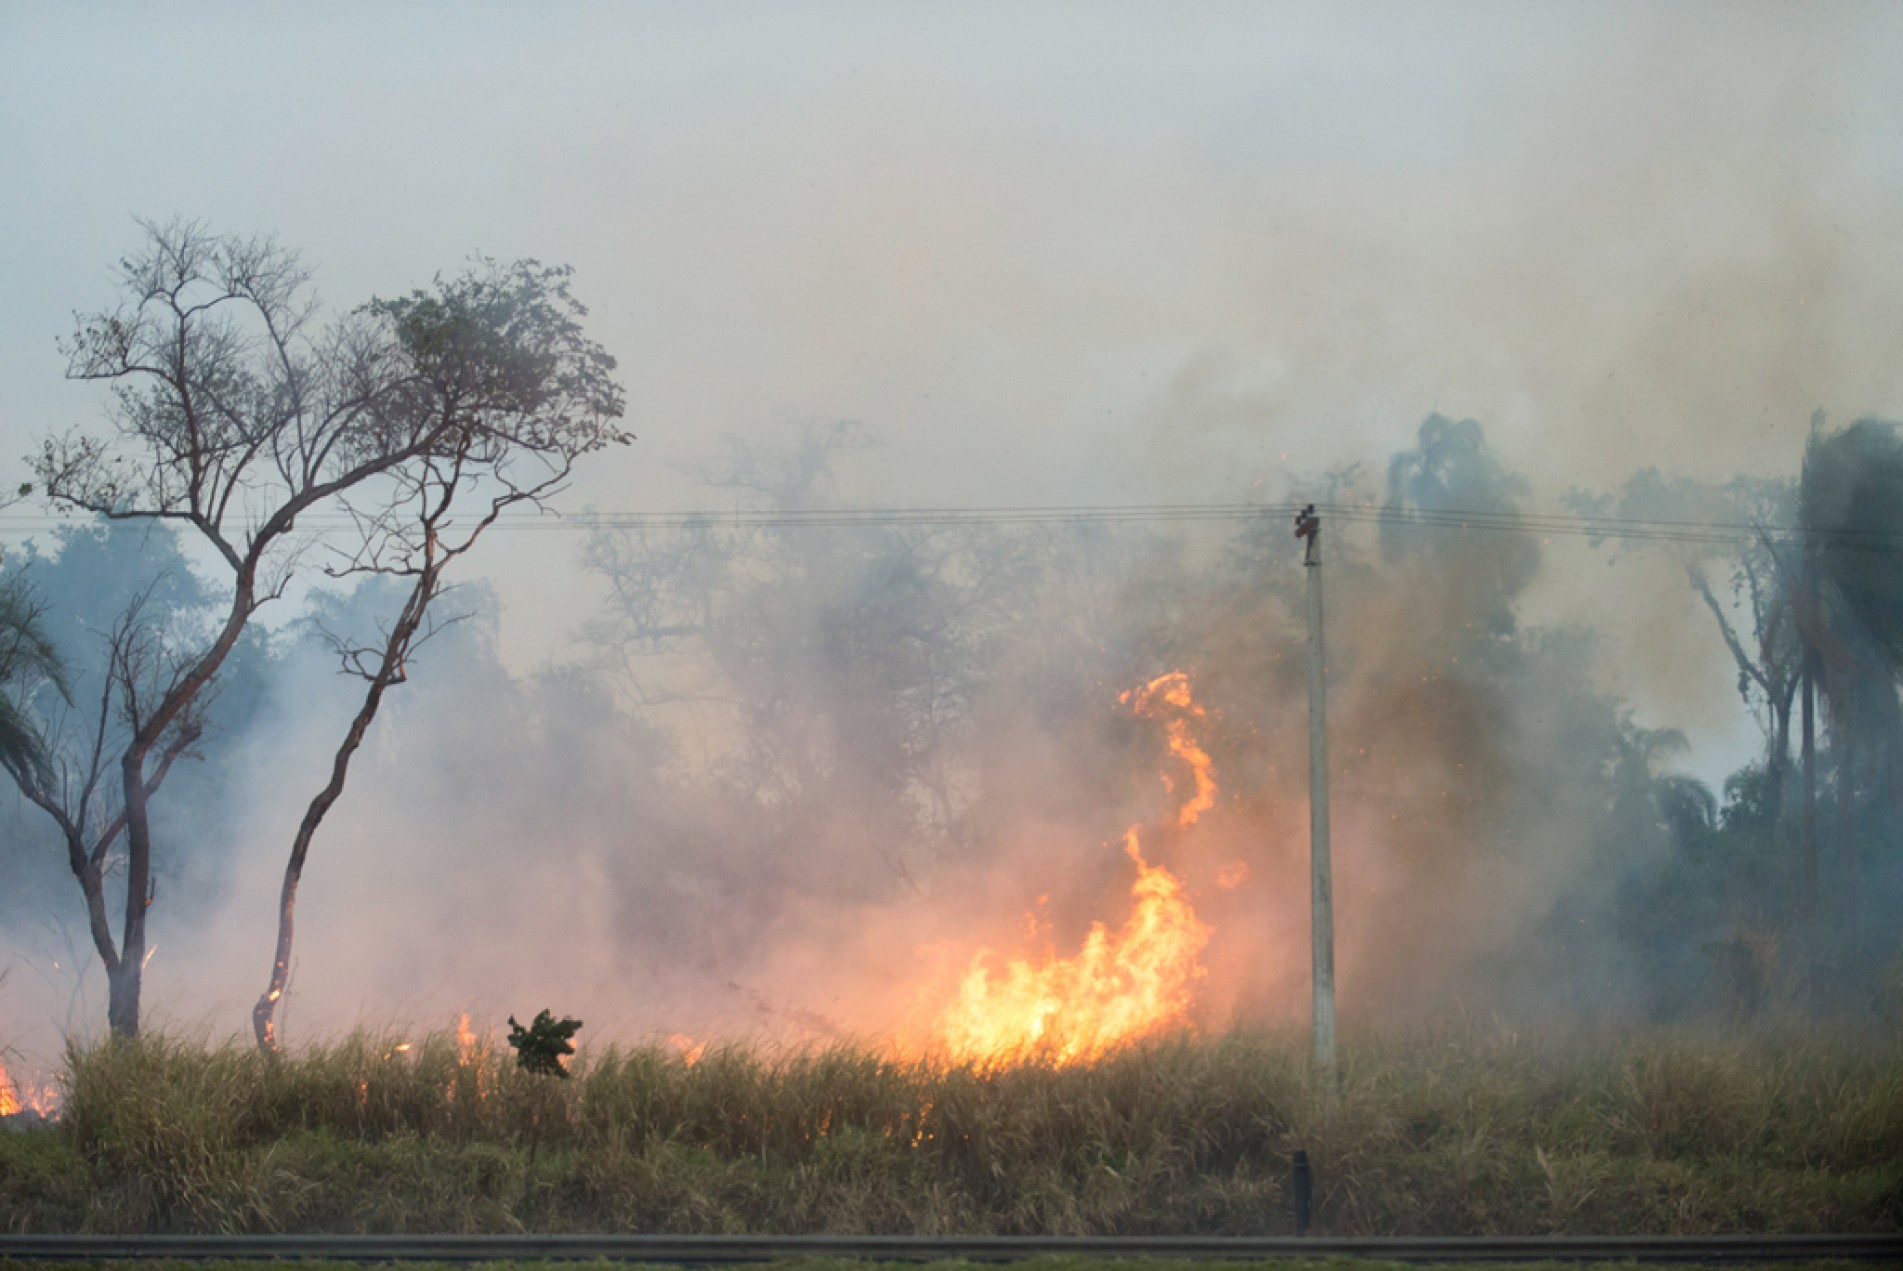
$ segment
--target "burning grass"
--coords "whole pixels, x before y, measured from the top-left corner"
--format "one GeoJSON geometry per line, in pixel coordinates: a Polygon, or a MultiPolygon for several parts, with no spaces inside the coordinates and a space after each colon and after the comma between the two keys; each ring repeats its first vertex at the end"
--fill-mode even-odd
{"type": "Polygon", "coordinates": [[[1164,1039],[1070,1066],[1031,1062],[987,1069],[844,1050],[785,1052],[715,1045],[691,1061],[672,1048],[612,1049],[579,1058],[572,1082],[539,1081],[515,1070],[490,1042],[444,1032],[409,1047],[366,1035],[270,1060],[236,1043],[208,1050],[162,1039],[74,1051],[62,1118],[51,1130],[0,1135],[0,1213],[15,1231],[544,1231],[1037,1233],[1289,1233],[1288,1156],[1305,1147],[1317,1171],[1317,1232],[1348,1234],[1895,1230],[1903,1226],[1903,1056],[1894,1041],[1769,1034],[1744,1039],[1640,1038],[1623,1044],[1566,1045],[1500,1033],[1349,1039],[1339,1091],[1317,1081],[1291,1039],[1164,1039]],[[529,1140],[540,1109],[540,1152],[531,1164],[529,1140]]]}

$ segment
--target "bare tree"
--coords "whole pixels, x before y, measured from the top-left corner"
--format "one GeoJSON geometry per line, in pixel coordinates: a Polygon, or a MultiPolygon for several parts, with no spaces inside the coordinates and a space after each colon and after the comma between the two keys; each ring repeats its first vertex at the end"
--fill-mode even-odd
{"type": "MultiPolygon", "coordinates": [[[[1712,616],[1738,671],[1738,694],[1763,732],[1768,822],[1780,825],[1789,778],[1791,714],[1802,677],[1803,641],[1800,634],[1800,583],[1781,543],[1795,515],[1796,483],[1788,479],[1737,477],[1720,484],[1643,469],[1616,495],[1594,496],[1575,489],[1566,500],[1577,511],[1587,516],[1680,521],[1696,517],[1742,526],[1736,539],[1688,539],[1663,537],[1664,548],[1682,564],[1691,588],[1712,616]],[[1718,569],[1728,575],[1728,584],[1713,582],[1718,569]]],[[[1644,538],[1617,546],[1614,551],[1659,550],[1660,539],[1644,538]]]]}
{"type": "Polygon", "coordinates": [[[631,439],[615,426],[624,408],[610,356],[580,332],[584,309],[568,295],[566,269],[478,260],[464,275],[399,300],[374,302],[324,323],[300,259],[270,239],[216,236],[197,223],[145,224],[146,244],[119,264],[120,304],[81,318],[66,349],[70,377],[116,385],[105,431],[48,438],[34,466],[53,504],[111,518],[162,521],[199,538],[229,571],[229,606],[205,639],[166,652],[171,669],[120,707],[129,727],[116,756],[128,890],[114,961],[108,961],[110,1027],[117,1036],[137,1036],[153,851],[149,806],[205,694],[254,615],[304,570],[328,528],[349,530],[356,545],[340,568],[369,567],[400,553],[403,502],[430,466],[456,460],[467,479],[522,490],[510,467],[528,455],[558,475],[575,456],[631,439]]]}
{"type": "Polygon", "coordinates": [[[396,616],[368,643],[341,632],[324,632],[345,673],[365,681],[364,696],[334,754],[329,779],[309,803],[293,839],[280,891],[277,938],[269,983],[253,1009],[253,1031],[260,1050],[277,1049],[275,1014],[287,986],[294,939],[296,898],[309,850],[321,823],[343,791],[352,759],[364,740],[388,689],[407,680],[411,654],[438,632],[464,615],[440,616],[432,606],[445,591],[444,574],[507,509],[538,507],[562,486],[582,452],[559,435],[542,444],[466,431],[442,449],[391,475],[389,495],[378,505],[356,510],[357,547],[343,562],[326,568],[331,577],[370,575],[405,579],[409,585],[396,616]],[[477,509],[458,520],[458,500],[477,509]]]}
{"type": "MultiPolygon", "coordinates": [[[[125,945],[114,940],[108,908],[107,882],[117,872],[129,873],[127,855],[118,847],[127,827],[125,804],[112,775],[117,753],[147,721],[154,701],[161,699],[183,669],[177,659],[167,655],[162,631],[146,616],[148,594],[135,597],[103,640],[105,666],[95,702],[88,703],[85,716],[70,711],[57,716],[49,730],[45,763],[7,766],[24,797],[47,814],[54,823],[67,852],[68,866],[83,894],[90,937],[112,987],[127,975],[125,945]]],[[[202,694],[176,716],[144,774],[143,793],[148,801],[162,786],[177,760],[187,755],[203,733],[201,711],[208,695],[202,694]]],[[[153,891],[149,873],[145,881],[141,908],[152,903],[153,891]]]]}
{"type": "Polygon", "coordinates": [[[1685,560],[1689,582],[1713,616],[1737,667],[1739,694],[1748,706],[1762,702],[1758,723],[1765,736],[1765,767],[1768,795],[1766,818],[1775,830],[1781,823],[1789,777],[1791,713],[1802,678],[1803,646],[1799,626],[1799,588],[1769,527],[1785,524],[1791,515],[1795,488],[1789,481],[1735,479],[1725,488],[1736,500],[1740,516],[1758,527],[1750,541],[1739,543],[1730,553],[1732,605],[1750,619],[1748,647],[1711,583],[1702,561],[1694,555],[1685,560]]]}

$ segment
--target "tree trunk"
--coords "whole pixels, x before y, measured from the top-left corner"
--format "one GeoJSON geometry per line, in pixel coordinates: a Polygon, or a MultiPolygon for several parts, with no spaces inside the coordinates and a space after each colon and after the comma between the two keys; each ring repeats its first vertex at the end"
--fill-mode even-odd
{"type": "Polygon", "coordinates": [[[1767,816],[1780,851],[1786,841],[1782,838],[1783,819],[1790,765],[1790,733],[1791,697],[1787,689],[1781,700],[1775,697],[1770,700],[1775,722],[1767,756],[1767,777],[1770,787],[1767,816]]]}
{"type": "Polygon", "coordinates": [[[394,668],[387,665],[371,683],[361,706],[334,757],[331,777],[323,789],[313,798],[300,824],[286,866],[280,895],[278,931],[273,966],[267,989],[254,1006],[252,1018],[257,1046],[267,1054],[277,1049],[274,1014],[286,986],[294,936],[294,912],[298,888],[310,846],[319,825],[342,792],[352,756],[360,746],[378,710],[383,693],[394,678],[394,668]]]}
{"type": "Polygon", "coordinates": [[[112,1037],[128,1040],[137,1039],[140,1023],[140,1001],[143,965],[142,961],[122,959],[117,966],[108,968],[107,975],[109,992],[108,1009],[108,1021],[112,1037]]]}
{"type": "Polygon", "coordinates": [[[317,829],[344,789],[351,760],[363,741],[389,686],[402,680],[404,661],[438,585],[440,564],[433,559],[419,576],[404,607],[388,635],[375,673],[371,676],[363,701],[335,754],[330,779],[310,803],[300,823],[286,865],[279,901],[278,928],[273,967],[267,988],[254,1007],[252,1018],[255,1040],[260,1050],[268,1054],[277,1051],[275,1012],[286,987],[294,937],[294,910],[302,872],[317,829]]]}
{"type": "MultiPolygon", "coordinates": [[[[260,1050],[270,1053],[278,1049],[274,1017],[277,1003],[281,1000],[287,983],[294,931],[294,909],[303,860],[296,846],[287,865],[280,895],[278,928],[273,968],[267,988],[254,1007],[252,1017],[255,1038],[260,1050]]],[[[299,841],[307,845],[308,839],[300,826],[299,841]]]]}
{"type": "Polygon", "coordinates": [[[148,814],[148,794],[144,771],[147,747],[135,742],[124,754],[121,763],[127,857],[127,889],[117,968],[109,971],[109,1029],[116,1038],[135,1039],[139,1033],[142,977],[146,955],[145,924],[147,910],[152,901],[151,842],[148,814]]]}

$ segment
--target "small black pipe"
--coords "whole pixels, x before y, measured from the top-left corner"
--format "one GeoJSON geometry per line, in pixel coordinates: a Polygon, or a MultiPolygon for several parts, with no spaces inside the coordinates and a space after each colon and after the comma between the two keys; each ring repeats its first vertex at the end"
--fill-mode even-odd
{"type": "Polygon", "coordinates": [[[1299,1238],[1307,1235],[1312,1217],[1312,1172],[1306,1150],[1296,1150],[1293,1155],[1292,1168],[1293,1194],[1295,1217],[1295,1233],[1299,1238]]]}

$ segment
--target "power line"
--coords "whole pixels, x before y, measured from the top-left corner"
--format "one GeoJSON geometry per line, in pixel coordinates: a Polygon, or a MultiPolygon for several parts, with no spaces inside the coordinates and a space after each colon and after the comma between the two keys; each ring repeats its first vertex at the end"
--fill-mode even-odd
{"type": "MultiPolygon", "coordinates": [[[[744,510],[693,509],[660,511],[594,510],[571,516],[505,516],[494,525],[497,531],[523,532],[835,529],[917,527],[1239,523],[1292,517],[1303,505],[1280,502],[877,507],[744,510]]],[[[1719,545],[1769,540],[1778,544],[1820,541],[1866,550],[1903,552],[1903,532],[1843,528],[1811,530],[1784,524],[1522,512],[1509,509],[1434,509],[1343,503],[1317,505],[1317,510],[1339,522],[1431,530],[1719,545]]],[[[22,534],[81,522],[53,514],[0,514],[0,534],[22,534]]],[[[340,515],[307,515],[298,519],[300,528],[328,533],[350,531],[356,523],[340,515]]]]}

